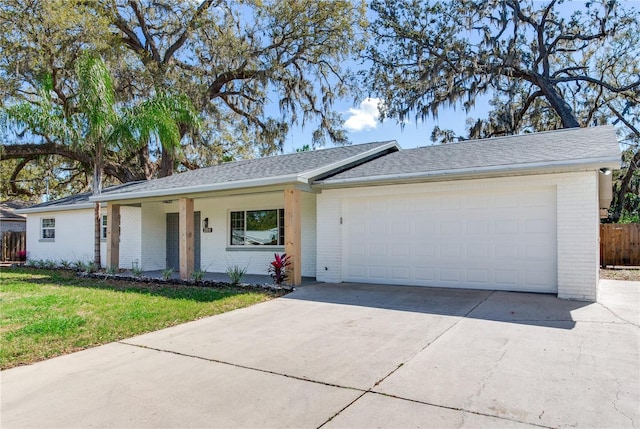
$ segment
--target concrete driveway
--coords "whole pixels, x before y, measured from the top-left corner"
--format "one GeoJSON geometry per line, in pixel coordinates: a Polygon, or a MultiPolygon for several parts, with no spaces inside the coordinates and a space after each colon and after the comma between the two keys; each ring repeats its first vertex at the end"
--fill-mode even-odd
{"type": "Polygon", "coordinates": [[[602,281],[602,302],[595,304],[564,301],[548,295],[349,284],[306,286],[285,297],[262,304],[28,366],[4,371],[1,375],[1,427],[293,427],[297,428],[382,427],[640,427],[640,282],[602,281]]]}

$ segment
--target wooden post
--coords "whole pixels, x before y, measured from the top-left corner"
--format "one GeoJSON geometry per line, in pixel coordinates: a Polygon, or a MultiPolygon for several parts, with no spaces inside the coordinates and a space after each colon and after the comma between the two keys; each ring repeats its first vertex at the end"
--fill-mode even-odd
{"type": "Polygon", "coordinates": [[[193,199],[187,198],[179,198],[179,230],[180,240],[179,247],[180,269],[180,275],[181,279],[186,280],[190,278],[194,270],[195,254],[194,212],[194,203],[193,199]]]}
{"type": "Polygon", "coordinates": [[[285,231],[285,253],[291,257],[290,271],[288,281],[292,285],[296,286],[301,284],[301,220],[300,197],[300,190],[292,188],[287,188],[284,192],[285,231]]]}
{"type": "Polygon", "coordinates": [[[106,239],[107,243],[106,248],[106,268],[119,269],[119,254],[120,232],[120,205],[117,204],[107,203],[107,232],[106,239]]]}

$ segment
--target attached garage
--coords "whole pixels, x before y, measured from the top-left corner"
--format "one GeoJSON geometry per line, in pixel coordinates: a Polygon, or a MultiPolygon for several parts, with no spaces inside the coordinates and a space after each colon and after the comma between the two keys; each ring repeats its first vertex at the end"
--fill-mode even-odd
{"type": "Polygon", "coordinates": [[[329,282],[349,282],[553,293],[563,298],[594,301],[598,294],[599,219],[604,191],[611,187],[609,171],[619,167],[620,152],[613,127],[596,127],[587,129],[575,129],[400,150],[314,182],[317,192],[317,280],[329,282]]]}
{"type": "Polygon", "coordinates": [[[556,222],[556,192],[551,186],[533,189],[447,193],[422,193],[399,195],[385,195],[372,198],[352,198],[345,201],[343,267],[346,281],[411,285],[510,290],[557,293],[556,222]]]}

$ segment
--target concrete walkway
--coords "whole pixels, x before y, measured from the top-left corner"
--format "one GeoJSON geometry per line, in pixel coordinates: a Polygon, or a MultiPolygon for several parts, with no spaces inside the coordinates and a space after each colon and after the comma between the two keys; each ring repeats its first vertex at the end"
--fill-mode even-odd
{"type": "Polygon", "coordinates": [[[603,281],[601,303],[593,304],[560,300],[548,295],[364,285],[320,285],[303,287],[284,298],[5,372],[1,374],[1,428],[48,427],[272,427],[276,428],[405,427],[547,427],[638,428],[640,424],[640,282],[603,281]]]}

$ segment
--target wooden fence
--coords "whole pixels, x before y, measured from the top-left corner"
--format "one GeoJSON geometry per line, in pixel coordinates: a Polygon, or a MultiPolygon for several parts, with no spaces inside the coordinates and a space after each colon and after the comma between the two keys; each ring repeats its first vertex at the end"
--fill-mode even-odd
{"type": "Polygon", "coordinates": [[[22,231],[18,232],[14,231],[8,231],[2,234],[2,251],[1,255],[2,261],[17,261],[24,260],[26,255],[26,232],[22,231]]]}
{"type": "Polygon", "coordinates": [[[600,255],[602,267],[609,266],[640,266],[640,224],[601,224],[600,237],[600,242],[601,250],[600,255]]]}

